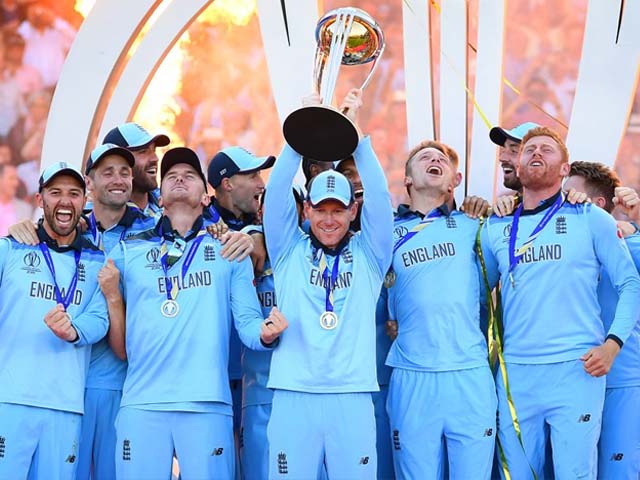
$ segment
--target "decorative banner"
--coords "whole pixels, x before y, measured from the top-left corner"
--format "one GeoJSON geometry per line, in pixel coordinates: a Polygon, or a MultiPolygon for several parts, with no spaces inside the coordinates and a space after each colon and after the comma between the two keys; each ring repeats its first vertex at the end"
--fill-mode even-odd
{"type": "Polygon", "coordinates": [[[633,8],[629,5],[621,12],[619,3],[599,0],[590,0],[588,8],[579,73],[567,140],[571,160],[596,161],[613,167],[621,140],[625,132],[636,86],[640,62],[640,9],[635,1],[633,8]]]}
{"type": "Polygon", "coordinates": [[[409,149],[426,139],[435,139],[433,100],[433,90],[431,74],[431,58],[429,32],[429,3],[423,0],[403,0],[404,65],[406,92],[406,98],[411,100],[406,102],[408,141],[409,149]]]}
{"type": "MultiPolygon", "coordinates": [[[[448,1],[441,4],[440,26],[441,34],[440,43],[441,47],[440,68],[440,125],[438,139],[454,148],[458,154],[460,163],[459,170],[466,179],[467,147],[467,93],[466,89],[467,79],[467,45],[468,41],[467,26],[467,1],[448,1]]],[[[455,192],[456,201],[460,206],[465,195],[464,188],[457,188],[455,192]]]]}
{"type": "Polygon", "coordinates": [[[280,120],[282,123],[289,113],[301,106],[301,99],[311,93],[313,86],[312,82],[315,50],[316,46],[315,35],[316,25],[319,18],[317,0],[258,0],[257,4],[263,44],[270,78],[272,91],[280,120]]]}
{"type": "Polygon", "coordinates": [[[211,4],[213,0],[182,0],[169,3],[143,37],[125,68],[119,81],[113,92],[105,113],[98,138],[102,139],[107,132],[116,125],[131,120],[147,86],[165,57],[189,25],[211,4]]]}
{"type": "Polygon", "coordinates": [[[127,60],[126,54],[134,40],[150,16],[159,5],[161,0],[111,0],[97,2],[81,26],[67,57],[52,101],[44,139],[41,161],[41,170],[62,159],[75,166],[80,167],[94,143],[100,126],[99,122],[109,100],[109,93],[114,87],[127,60]]]}
{"type": "Polygon", "coordinates": [[[477,46],[475,90],[475,99],[478,105],[482,106],[482,110],[474,109],[471,138],[470,161],[468,165],[466,180],[467,192],[472,195],[477,195],[491,201],[495,191],[497,164],[496,147],[489,138],[489,130],[491,126],[499,125],[500,119],[502,88],[502,71],[504,44],[504,34],[505,0],[488,0],[479,3],[478,35],[477,46]],[[486,125],[487,120],[491,125],[486,125]],[[480,112],[484,114],[484,119],[480,112]]]}

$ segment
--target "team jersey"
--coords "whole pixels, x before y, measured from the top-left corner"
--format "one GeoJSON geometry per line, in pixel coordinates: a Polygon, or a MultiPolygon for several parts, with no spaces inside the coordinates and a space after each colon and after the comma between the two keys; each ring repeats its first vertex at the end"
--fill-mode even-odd
{"type": "MultiPolygon", "coordinates": [[[[273,392],[267,388],[272,351],[255,351],[243,345],[242,347],[243,399],[242,406],[245,407],[252,405],[269,404],[272,402],[273,392]]],[[[268,258],[265,262],[263,272],[259,277],[255,279],[258,298],[262,310],[262,314],[264,318],[268,317],[273,307],[277,306],[274,285],[273,274],[269,260],[268,258]]]]}
{"type": "MultiPolygon", "coordinates": [[[[509,244],[514,216],[490,217],[482,233],[482,244],[484,256],[490,271],[497,267],[501,278],[504,337],[503,347],[505,362],[532,364],[555,363],[576,360],[591,348],[603,344],[605,333],[600,317],[597,290],[601,268],[606,270],[620,296],[614,319],[606,335],[612,335],[622,342],[626,341],[636,322],[640,311],[640,280],[624,241],[619,237],[615,220],[601,209],[590,204],[571,205],[564,201],[534,241],[532,245],[520,258],[510,274],[509,244]]],[[[561,194],[559,192],[532,210],[523,212],[520,218],[514,250],[519,249],[528,239],[561,194]]],[[[498,275],[491,275],[491,285],[496,283],[498,275]]]]}
{"type": "MultiPolygon", "coordinates": [[[[118,223],[106,230],[102,228],[91,212],[88,217],[88,227],[84,235],[87,239],[104,251],[108,257],[111,250],[121,241],[154,227],[156,223],[156,218],[147,216],[135,206],[127,205],[124,215],[118,223]]],[[[121,390],[126,376],[127,362],[119,359],[109,347],[106,336],[91,348],[91,358],[86,383],[87,388],[99,388],[115,390],[121,390]]]]}
{"type": "Polygon", "coordinates": [[[392,342],[387,333],[386,323],[389,319],[387,304],[387,298],[388,294],[387,290],[383,285],[376,306],[376,367],[378,382],[379,386],[388,385],[390,380],[391,372],[391,368],[385,364],[392,342]]]}
{"type": "Polygon", "coordinates": [[[177,282],[179,292],[177,299],[179,309],[173,318],[164,316],[161,309],[167,298],[167,288],[162,265],[162,249],[163,237],[169,245],[175,240],[169,218],[163,217],[155,228],[131,238],[112,251],[111,255],[121,274],[121,282],[126,306],[126,349],[128,357],[128,368],[123,390],[122,406],[142,406],[150,404],[192,402],[220,402],[231,405],[227,368],[229,349],[229,338],[232,319],[244,343],[255,349],[265,349],[260,340],[261,325],[263,320],[253,284],[253,274],[250,261],[228,262],[220,256],[221,244],[203,231],[203,221],[201,216],[185,238],[184,255],[167,269],[170,282],[177,282]],[[186,258],[192,259],[188,269],[184,266],[186,258]]]}
{"type": "Polygon", "coordinates": [[[159,187],[147,193],[148,201],[147,205],[144,209],[143,212],[146,216],[153,217],[157,220],[162,216],[163,209],[160,203],[160,198],[161,196],[159,187]]]}
{"type": "Polygon", "coordinates": [[[0,403],[10,403],[82,413],[86,372],[89,362],[91,345],[104,337],[108,328],[107,304],[97,284],[97,275],[104,262],[104,254],[78,234],[71,246],[61,247],[47,235],[42,224],[36,229],[40,241],[47,246],[55,273],[55,282],[41,247],[21,244],[10,238],[0,238],[0,337],[4,343],[0,353],[0,403]],[[59,286],[63,300],[69,294],[73,276],[77,270],[77,284],[67,309],[79,337],[74,344],[57,337],[44,322],[45,315],[56,306],[55,284],[59,286]]]}
{"type": "MultiPolygon", "coordinates": [[[[640,322],[636,322],[635,326],[623,346],[606,378],[608,388],[633,387],[640,386],[640,322]]],[[[598,288],[599,303],[602,309],[602,318],[605,330],[609,330],[613,321],[618,301],[618,294],[605,270],[603,270],[598,288]]],[[[640,234],[637,233],[625,239],[637,270],[640,270],[640,234]]]]}
{"type": "MultiPolygon", "coordinates": [[[[245,227],[252,226],[257,222],[255,215],[245,214],[239,218],[232,212],[221,205],[215,197],[211,197],[210,206],[206,209],[204,214],[205,220],[211,218],[222,218],[231,231],[245,231],[245,227]]],[[[242,378],[241,356],[242,343],[237,332],[235,330],[232,325],[229,350],[229,378],[232,380],[237,380],[242,378]]]]}
{"type": "Polygon", "coordinates": [[[446,371],[468,369],[487,365],[487,343],[480,329],[480,283],[475,246],[479,222],[466,216],[458,211],[449,211],[445,204],[432,211],[425,217],[415,212],[403,210],[397,215],[394,229],[395,251],[392,263],[392,273],[396,279],[389,291],[389,315],[398,322],[398,336],[392,345],[387,360],[387,365],[398,368],[423,371],[446,371]]]}
{"type": "Polygon", "coordinates": [[[362,230],[345,238],[335,250],[324,249],[313,236],[299,228],[295,201],[291,191],[293,180],[300,163],[300,156],[286,144],[271,173],[266,195],[264,225],[266,242],[272,265],[279,308],[288,320],[288,329],[283,332],[279,346],[273,353],[268,387],[273,388],[315,393],[369,392],[378,390],[376,371],[376,339],[375,310],[383,278],[389,266],[392,252],[392,210],[386,179],[371,147],[370,140],[367,136],[359,144],[353,155],[363,183],[365,197],[362,215],[362,230]],[[339,262],[333,290],[333,306],[338,318],[336,327],[328,331],[321,326],[320,318],[326,308],[327,292],[319,264],[323,254],[331,273],[335,262],[339,262]]]}

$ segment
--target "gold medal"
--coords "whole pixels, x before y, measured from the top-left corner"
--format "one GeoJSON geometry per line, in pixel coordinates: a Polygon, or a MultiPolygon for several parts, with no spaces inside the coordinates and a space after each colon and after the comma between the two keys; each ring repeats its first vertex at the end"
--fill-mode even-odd
{"type": "Polygon", "coordinates": [[[179,304],[174,300],[167,299],[162,303],[161,308],[161,312],[164,317],[170,318],[174,318],[178,314],[179,310],[179,304]]]}
{"type": "Polygon", "coordinates": [[[336,328],[338,324],[338,316],[334,312],[326,311],[320,316],[320,324],[323,329],[328,330],[332,330],[336,328]]]}
{"type": "Polygon", "coordinates": [[[384,278],[384,287],[387,288],[391,288],[395,283],[396,279],[396,275],[393,269],[391,268],[387,273],[384,278]]]}

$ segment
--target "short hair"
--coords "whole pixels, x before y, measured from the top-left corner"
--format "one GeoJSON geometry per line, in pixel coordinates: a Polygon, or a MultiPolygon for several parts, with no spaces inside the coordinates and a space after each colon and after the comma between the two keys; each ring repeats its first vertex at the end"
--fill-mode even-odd
{"type": "Polygon", "coordinates": [[[409,175],[411,161],[416,154],[423,149],[428,148],[433,148],[438,150],[448,157],[457,170],[459,163],[459,159],[456,151],[448,145],[438,141],[428,140],[424,140],[414,147],[409,153],[405,165],[405,176],[409,175]]]}
{"type": "Polygon", "coordinates": [[[562,157],[564,162],[569,162],[569,155],[568,150],[564,141],[557,132],[548,127],[544,126],[539,126],[529,130],[525,135],[522,140],[520,148],[523,149],[525,145],[531,138],[539,136],[547,136],[552,138],[558,145],[561,151],[562,157]]]}
{"type": "Polygon", "coordinates": [[[614,207],[613,200],[615,193],[615,188],[619,187],[621,183],[619,178],[616,173],[602,163],[581,161],[576,161],[570,164],[570,169],[569,176],[578,176],[584,179],[587,186],[593,192],[583,192],[592,194],[596,193],[604,198],[606,203],[604,209],[610,214],[614,207]]]}

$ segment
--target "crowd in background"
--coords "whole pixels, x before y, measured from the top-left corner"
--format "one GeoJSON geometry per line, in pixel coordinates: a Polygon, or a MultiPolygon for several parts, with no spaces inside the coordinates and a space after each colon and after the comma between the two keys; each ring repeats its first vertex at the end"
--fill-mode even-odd
{"type": "MultiPolygon", "coordinates": [[[[272,96],[256,11],[245,26],[228,22],[194,22],[188,30],[189,43],[180,47],[184,50],[181,85],[172,95],[172,101],[180,106],[173,125],[166,125],[174,144],[183,143],[197,151],[204,166],[217,151],[228,145],[240,145],[258,154],[278,154],[282,142],[280,123],[272,96]]],[[[6,234],[6,227],[32,210],[48,109],[64,59],[83,18],[74,8],[77,0],[0,0],[0,235],[6,234]]],[[[528,121],[545,124],[566,135],[577,80],[587,2],[580,0],[559,0],[551,10],[545,2],[508,2],[505,20],[505,77],[518,91],[505,84],[503,88],[503,107],[500,125],[512,126],[528,121]]],[[[369,0],[342,1],[325,0],[320,7],[325,11],[347,4],[365,9],[384,29],[386,49],[371,83],[365,92],[366,100],[361,119],[363,130],[371,134],[377,154],[386,173],[395,204],[404,200],[403,167],[407,152],[407,136],[403,60],[402,13],[401,0],[392,4],[369,0]]],[[[616,169],[625,184],[640,189],[640,94],[636,94],[628,129],[619,151],[616,169]]],[[[475,43],[478,0],[469,2],[469,87],[474,84],[475,43]]],[[[350,86],[362,83],[368,68],[350,67],[341,70],[336,96],[341,98],[350,86]]],[[[438,9],[431,5],[432,51],[436,105],[438,97],[439,45],[437,41],[439,25],[438,9]]],[[[136,116],[138,122],[148,125],[148,119],[136,116]]]]}

